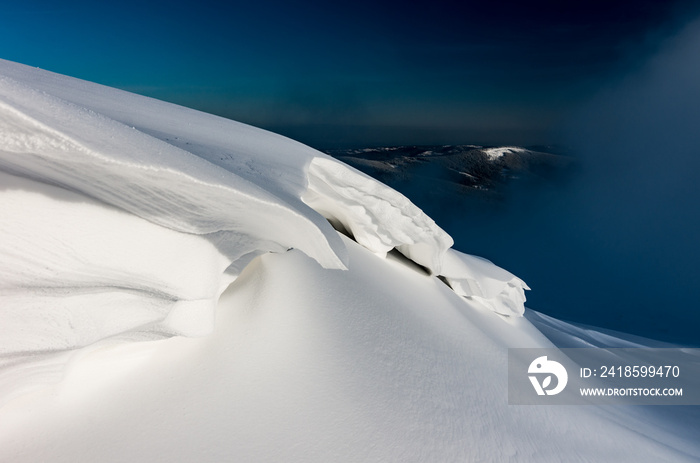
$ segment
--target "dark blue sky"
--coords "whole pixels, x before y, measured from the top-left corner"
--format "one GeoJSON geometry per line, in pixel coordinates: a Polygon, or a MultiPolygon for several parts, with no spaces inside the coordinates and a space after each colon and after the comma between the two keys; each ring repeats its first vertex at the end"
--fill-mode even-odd
{"type": "Polygon", "coordinates": [[[504,143],[533,144],[554,142],[561,122],[600,90],[640,65],[699,11],[690,2],[641,0],[568,2],[527,1],[338,2],[330,1],[288,2],[278,1],[214,2],[124,2],[17,2],[4,6],[0,21],[0,57],[201,109],[279,132],[320,148],[405,143],[504,143]]]}

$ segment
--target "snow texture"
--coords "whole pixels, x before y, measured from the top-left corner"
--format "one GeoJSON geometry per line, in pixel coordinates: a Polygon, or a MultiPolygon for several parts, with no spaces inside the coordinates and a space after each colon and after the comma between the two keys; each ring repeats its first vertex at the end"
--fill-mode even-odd
{"type": "Polygon", "coordinates": [[[526,299],[524,291],[530,289],[525,282],[507,271],[482,258],[466,254],[450,249],[444,260],[442,275],[450,287],[459,295],[476,300],[496,313],[507,316],[522,316],[524,312],[524,304],[526,299]]]}
{"type": "Polygon", "coordinates": [[[341,227],[349,232],[357,242],[381,256],[385,256],[387,252],[395,248],[417,263],[437,274],[441,273],[442,259],[446,251],[453,243],[452,239],[427,216],[404,196],[356,170],[329,158],[318,157],[313,159],[309,168],[309,183],[307,192],[303,196],[304,201],[332,222],[339,223],[341,227]]]}
{"type": "MultiPolygon", "coordinates": [[[[144,319],[153,322],[150,331],[195,335],[211,331],[214,308],[221,293],[253,258],[266,252],[282,252],[295,247],[327,268],[346,268],[345,247],[324,217],[348,230],[358,242],[381,256],[395,248],[432,272],[440,274],[444,254],[452,244],[451,238],[404,196],[365,175],[317,151],[283,137],[228,120],[86,82],[3,62],[0,84],[0,169],[32,180],[30,199],[25,199],[18,179],[5,180],[17,188],[2,203],[17,217],[4,236],[5,253],[2,286],[10,290],[27,287],[39,288],[45,301],[51,291],[72,296],[60,299],[67,311],[73,300],[79,312],[83,304],[77,293],[104,293],[106,304],[123,293],[142,299],[146,312],[133,327],[144,331],[144,319]],[[113,229],[109,247],[95,241],[92,249],[81,239],[83,226],[86,233],[105,239],[113,229]],[[119,212],[141,228],[119,226],[119,212]],[[34,205],[31,217],[20,213],[29,201],[34,205]],[[182,249],[187,249],[187,259],[173,264],[182,249]],[[75,205],[83,202],[94,205],[90,211],[75,205]],[[36,231],[54,228],[52,237],[36,231]],[[143,256],[143,262],[129,260],[131,255],[143,256]],[[121,256],[118,263],[103,254],[121,256]],[[96,201],[112,206],[101,210],[96,201]],[[43,201],[35,193],[41,189],[43,201]],[[48,190],[50,184],[61,190],[48,190]]],[[[124,331],[123,322],[104,330],[112,334],[124,331]]],[[[36,348],[64,348],[78,345],[50,344],[36,348]]],[[[77,338],[99,340],[103,331],[77,338]]],[[[0,350],[14,349],[12,340],[0,350]]]]}

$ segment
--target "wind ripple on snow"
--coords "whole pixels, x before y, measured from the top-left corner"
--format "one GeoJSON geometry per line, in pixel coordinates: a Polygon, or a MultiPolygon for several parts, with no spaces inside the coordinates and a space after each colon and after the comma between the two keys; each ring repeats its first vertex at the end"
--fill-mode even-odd
{"type": "Polygon", "coordinates": [[[358,171],[333,159],[317,157],[312,160],[308,172],[308,189],[302,198],[308,204],[331,221],[338,223],[350,233],[356,241],[377,254],[382,255],[395,248],[417,263],[425,267],[435,274],[440,274],[443,256],[453,243],[452,238],[435,224],[433,220],[401,194],[358,171]]]}

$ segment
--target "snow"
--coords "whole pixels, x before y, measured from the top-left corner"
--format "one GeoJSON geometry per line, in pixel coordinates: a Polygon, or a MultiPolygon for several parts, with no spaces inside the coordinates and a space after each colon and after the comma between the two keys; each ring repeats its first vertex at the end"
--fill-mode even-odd
{"type": "Polygon", "coordinates": [[[509,153],[526,152],[527,150],[523,148],[519,147],[511,146],[504,147],[500,147],[488,148],[482,150],[491,161],[495,160],[509,153]]]}
{"type": "Polygon", "coordinates": [[[551,320],[537,319],[524,310],[526,283],[484,259],[453,251],[451,238],[407,198],[346,165],[295,141],[246,125],[106,87],[0,60],[0,231],[0,461],[106,462],[115,461],[561,461],[565,454],[567,461],[694,461],[700,454],[694,439],[674,437],[674,421],[653,421],[647,413],[617,409],[508,406],[507,401],[507,347],[552,347],[542,329],[568,340],[581,333],[551,320]]]}
{"type": "Polygon", "coordinates": [[[509,272],[496,266],[488,260],[475,256],[468,255],[452,249],[451,248],[445,257],[442,273],[447,283],[458,295],[476,300],[496,313],[507,316],[523,316],[526,298],[524,291],[530,289],[525,282],[509,272]]]}
{"type": "Polygon", "coordinates": [[[451,237],[436,225],[434,221],[402,195],[356,170],[329,158],[319,158],[312,159],[308,171],[309,187],[302,197],[305,202],[332,222],[337,222],[350,233],[357,242],[381,256],[385,256],[387,252],[395,248],[419,264],[438,274],[441,272],[442,258],[446,251],[453,243],[451,237]]]}

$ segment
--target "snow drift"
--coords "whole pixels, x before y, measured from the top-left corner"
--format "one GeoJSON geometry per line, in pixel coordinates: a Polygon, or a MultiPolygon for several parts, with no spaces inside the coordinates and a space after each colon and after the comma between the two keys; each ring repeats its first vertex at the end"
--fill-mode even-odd
{"type": "MultiPolygon", "coordinates": [[[[40,289],[42,302],[54,291],[66,311],[74,301],[78,312],[84,304],[78,294],[90,293],[90,305],[100,293],[109,305],[115,297],[139,298],[138,328],[143,332],[147,320],[152,331],[202,335],[210,331],[217,298],[247,264],[261,253],[299,249],[327,268],[346,268],[346,249],[327,219],[350,232],[357,242],[382,256],[394,248],[438,275],[452,239],[404,196],[330,157],[288,139],[235,122],[112,89],[4,62],[0,84],[0,167],[9,175],[4,183],[10,191],[1,205],[13,220],[2,232],[2,286],[12,293],[21,288],[40,289]],[[100,239],[84,240],[85,234],[100,239]]],[[[101,327],[99,332],[79,335],[90,342],[125,330],[121,320],[115,328],[101,327]]],[[[10,311],[26,315],[13,297],[10,311]]],[[[69,344],[51,345],[36,345],[37,349],[73,347],[69,344]]],[[[15,340],[0,345],[0,352],[11,350],[15,340]]]]}
{"type": "Polygon", "coordinates": [[[613,411],[506,406],[506,348],[552,345],[523,315],[525,282],[488,261],[451,250],[452,239],[404,196],[365,175],[313,149],[269,132],[181,107],[0,60],[0,342],[0,459],[19,461],[369,461],[559,460],[565,452],[575,460],[691,459],[698,448],[647,422],[645,417],[613,411]]]}

